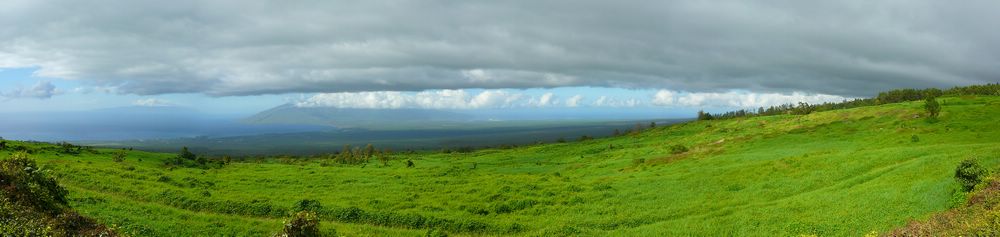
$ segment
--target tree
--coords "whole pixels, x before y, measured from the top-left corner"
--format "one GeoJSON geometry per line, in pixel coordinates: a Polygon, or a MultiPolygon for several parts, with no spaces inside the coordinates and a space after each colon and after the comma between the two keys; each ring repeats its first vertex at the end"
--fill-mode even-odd
{"type": "Polygon", "coordinates": [[[617,136],[621,135],[621,133],[619,129],[615,129],[613,133],[613,136],[617,136]]]}
{"type": "Polygon", "coordinates": [[[0,140],[0,150],[4,150],[6,147],[6,141],[4,140],[0,140]]]}
{"type": "Polygon", "coordinates": [[[414,167],[414,162],[413,164],[412,160],[407,160],[407,167],[410,168],[414,167]]]}
{"type": "Polygon", "coordinates": [[[956,169],[955,174],[956,181],[961,184],[965,191],[971,191],[976,185],[980,183],[987,174],[988,171],[979,164],[976,160],[972,159],[967,159],[962,161],[956,169]]]}
{"type": "Polygon", "coordinates": [[[701,110],[699,110],[697,116],[697,120],[712,120],[713,118],[713,116],[709,113],[707,113],[701,110]]]}
{"type": "Polygon", "coordinates": [[[937,99],[933,97],[928,97],[925,101],[925,109],[928,113],[929,118],[935,118],[937,117],[939,113],[941,108],[939,103],[935,100],[937,99]]]}
{"type": "Polygon", "coordinates": [[[339,153],[336,160],[340,163],[346,163],[350,160],[351,150],[351,145],[347,144],[345,144],[339,153]]]}
{"type": "Polygon", "coordinates": [[[126,156],[127,156],[127,152],[124,148],[120,150],[113,153],[113,161],[118,162],[123,162],[126,156]]]}
{"type": "Polygon", "coordinates": [[[649,126],[649,128],[654,128],[656,127],[656,123],[655,122],[651,122],[649,126]]]}
{"type": "Polygon", "coordinates": [[[363,155],[362,152],[361,147],[354,147],[352,153],[351,151],[351,156],[350,163],[357,163],[363,159],[363,155]]]}
{"type": "Polygon", "coordinates": [[[196,155],[189,151],[188,147],[184,146],[186,147],[182,147],[181,152],[179,153],[177,157],[181,159],[190,160],[194,160],[196,159],[196,155]]]}
{"type": "Polygon", "coordinates": [[[375,149],[372,144],[367,144],[364,149],[363,154],[365,161],[366,163],[375,153],[375,149]]]}
{"type": "Polygon", "coordinates": [[[382,163],[383,166],[387,166],[389,165],[388,163],[390,160],[392,151],[390,149],[386,148],[377,156],[378,160],[382,163]]]}

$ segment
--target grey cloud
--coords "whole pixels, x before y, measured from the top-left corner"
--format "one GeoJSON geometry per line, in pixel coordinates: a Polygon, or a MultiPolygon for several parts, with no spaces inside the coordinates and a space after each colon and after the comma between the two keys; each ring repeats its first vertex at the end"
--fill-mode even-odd
{"type": "Polygon", "coordinates": [[[58,92],[55,86],[51,82],[45,81],[39,81],[34,85],[30,87],[23,88],[19,88],[4,92],[0,93],[0,96],[8,98],[27,98],[44,99],[48,99],[57,94],[58,92]]]}
{"type": "Polygon", "coordinates": [[[5,3],[0,16],[0,67],[39,66],[40,75],[81,80],[94,86],[116,86],[119,92],[136,94],[201,93],[218,96],[306,92],[401,91],[436,89],[586,86],[706,91],[741,89],[770,92],[798,91],[863,97],[880,90],[901,87],[936,87],[1000,81],[1000,33],[993,24],[1000,21],[1000,2],[987,0],[952,2],[924,0],[904,1],[407,1],[323,1],[307,2],[267,1],[106,1],[102,2],[17,0],[5,3]]]}

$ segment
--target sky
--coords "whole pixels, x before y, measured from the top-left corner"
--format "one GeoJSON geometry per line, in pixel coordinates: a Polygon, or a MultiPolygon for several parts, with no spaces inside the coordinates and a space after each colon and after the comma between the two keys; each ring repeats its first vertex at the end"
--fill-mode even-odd
{"type": "Polygon", "coordinates": [[[410,108],[464,110],[548,110],[574,108],[614,113],[624,110],[664,111],[665,116],[680,116],[699,109],[718,111],[799,102],[817,103],[872,96],[880,91],[896,88],[946,87],[1000,82],[999,1],[978,0],[954,2],[925,0],[839,1],[418,1],[387,0],[349,1],[107,1],[7,0],[0,9],[0,106],[8,112],[82,110],[129,106],[184,106],[212,113],[249,114],[287,103],[302,107],[322,107],[387,109],[410,108]]]}

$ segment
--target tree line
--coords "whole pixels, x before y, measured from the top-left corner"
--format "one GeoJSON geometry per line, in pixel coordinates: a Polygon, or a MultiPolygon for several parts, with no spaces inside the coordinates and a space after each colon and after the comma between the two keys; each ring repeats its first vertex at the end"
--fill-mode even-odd
{"type": "Polygon", "coordinates": [[[383,166],[387,166],[392,157],[392,150],[387,148],[381,150],[377,149],[371,144],[367,144],[364,148],[358,147],[353,147],[350,145],[345,145],[336,155],[330,155],[330,159],[337,163],[344,164],[354,164],[369,163],[373,157],[378,160],[383,166]]]}
{"type": "Polygon", "coordinates": [[[973,85],[961,87],[954,87],[949,89],[943,90],[937,88],[917,89],[899,89],[881,92],[876,97],[870,98],[862,98],[837,102],[828,102],[820,104],[811,104],[803,102],[796,104],[787,104],[772,106],[766,108],[760,107],[755,110],[751,109],[744,109],[715,114],[699,111],[697,115],[697,120],[703,120],[726,119],[761,116],[767,116],[784,114],[803,115],[815,112],[855,108],[860,107],[903,102],[925,100],[943,96],[955,96],[978,95],[1000,96],[1000,83],[993,83],[981,85],[973,85]]]}

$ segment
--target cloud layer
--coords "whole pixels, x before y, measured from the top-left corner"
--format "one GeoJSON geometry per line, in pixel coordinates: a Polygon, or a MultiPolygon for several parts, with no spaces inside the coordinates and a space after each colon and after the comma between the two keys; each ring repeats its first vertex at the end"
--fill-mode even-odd
{"type": "Polygon", "coordinates": [[[486,90],[476,93],[460,90],[432,90],[417,92],[386,91],[380,92],[355,92],[321,93],[292,102],[297,107],[315,107],[385,109],[417,108],[422,109],[486,109],[509,108],[543,108],[614,107],[618,108],[646,106],[651,107],[722,108],[753,108],[802,102],[813,104],[828,102],[837,102],[849,99],[841,96],[796,92],[787,94],[775,93],[755,93],[744,91],[731,91],[719,93],[697,93],[662,90],[648,93],[635,90],[633,95],[648,94],[648,96],[638,98],[617,96],[600,96],[590,100],[579,94],[568,96],[547,92],[535,95],[507,90],[486,90]]]}
{"type": "Polygon", "coordinates": [[[118,92],[139,94],[198,93],[213,95],[243,95],[280,93],[384,91],[419,91],[429,89],[494,88],[521,88],[582,86],[710,91],[747,90],[767,92],[800,92],[866,96],[888,88],[946,86],[1000,81],[1000,31],[994,30],[1000,20],[999,1],[981,0],[954,2],[926,0],[886,1],[600,1],[328,1],[303,3],[282,1],[105,1],[98,4],[81,1],[35,0],[8,0],[0,10],[0,67],[38,67],[40,76],[76,79],[94,86],[116,87],[118,92]]]}
{"type": "Polygon", "coordinates": [[[294,103],[297,107],[324,107],[347,108],[382,109],[416,108],[429,109],[470,109],[501,108],[530,106],[543,106],[550,103],[553,94],[549,93],[537,100],[518,93],[512,93],[501,90],[487,90],[471,96],[466,90],[439,90],[435,91],[425,91],[417,93],[411,93],[395,91],[365,92],[320,93],[294,103]],[[544,99],[544,104],[538,101],[544,99]]]}
{"type": "Polygon", "coordinates": [[[748,92],[732,91],[721,93],[696,93],[680,92],[665,90],[660,90],[652,97],[651,104],[658,106],[685,107],[747,108],[753,108],[766,107],[785,104],[795,104],[802,102],[813,104],[818,104],[828,102],[839,102],[850,99],[845,97],[825,94],[807,94],[799,92],[794,92],[790,94],[768,93],[752,93],[748,92]]]}

